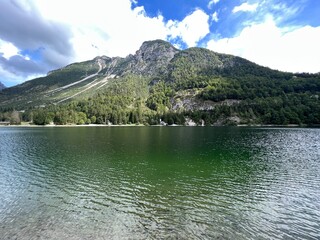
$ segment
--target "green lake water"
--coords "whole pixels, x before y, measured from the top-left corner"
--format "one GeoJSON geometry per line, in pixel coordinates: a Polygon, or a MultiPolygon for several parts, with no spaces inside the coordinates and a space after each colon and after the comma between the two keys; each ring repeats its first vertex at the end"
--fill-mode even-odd
{"type": "Polygon", "coordinates": [[[0,131],[0,239],[316,239],[320,239],[320,129],[243,128],[235,127],[106,127],[12,128],[2,127],[0,131]]]}

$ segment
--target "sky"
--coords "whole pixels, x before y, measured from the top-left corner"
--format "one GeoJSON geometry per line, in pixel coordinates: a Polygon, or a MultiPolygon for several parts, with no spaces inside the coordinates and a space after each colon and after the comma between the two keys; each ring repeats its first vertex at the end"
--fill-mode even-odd
{"type": "Polygon", "coordinates": [[[74,62],[78,62],[92,59],[97,56],[122,57],[135,53],[144,41],[162,39],[170,42],[179,49],[185,49],[191,47],[203,47],[221,53],[231,54],[245,58],[260,65],[283,71],[296,72],[308,72],[315,73],[320,72],[320,0],[314,0],[80,0],[0,0],[0,81],[8,87],[22,83],[27,80],[46,75],[50,71],[74,62]]]}

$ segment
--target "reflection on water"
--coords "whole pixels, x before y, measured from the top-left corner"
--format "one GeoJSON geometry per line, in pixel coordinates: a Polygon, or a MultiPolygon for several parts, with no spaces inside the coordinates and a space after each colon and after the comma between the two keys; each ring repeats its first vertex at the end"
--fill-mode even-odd
{"type": "Polygon", "coordinates": [[[320,239],[320,129],[265,129],[243,128],[171,127],[131,127],[108,128],[87,128],[0,128],[0,236],[4,239],[163,239],[171,238],[192,239],[320,239]]]}

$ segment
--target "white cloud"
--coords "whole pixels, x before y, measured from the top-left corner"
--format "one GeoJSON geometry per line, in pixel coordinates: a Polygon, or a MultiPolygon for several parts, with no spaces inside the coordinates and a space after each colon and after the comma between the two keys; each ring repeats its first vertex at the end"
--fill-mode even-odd
{"type": "Polygon", "coordinates": [[[13,56],[18,54],[19,51],[17,47],[15,47],[12,43],[5,41],[4,41],[0,39],[0,57],[1,55],[5,58],[8,59],[13,56]]]}
{"type": "Polygon", "coordinates": [[[288,32],[287,29],[283,29],[276,26],[274,20],[269,18],[263,23],[250,26],[243,29],[239,36],[217,40],[212,40],[207,43],[207,48],[218,52],[231,54],[239,56],[268,67],[284,71],[295,72],[311,72],[313,73],[320,72],[319,58],[320,54],[319,41],[320,43],[320,27],[305,26],[288,32]]]}
{"type": "Polygon", "coordinates": [[[245,12],[252,12],[256,11],[257,7],[258,7],[258,3],[253,4],[251,5],[247,3],[244,3],[240,5],[233,8],[232,12],[235,13],[242,11],[245,12]]]}
{"type": "Polygon", "coordinates": [[[175,21],[170,20],[167,24],[168,31],[170,38],[174,39],[176,38],[180,38],[183,40],[182,41],[186,43],[188,47],[192,47],[197,45],[196,44],[210,32],[209,27],[209,22],[208,24],[209,17],[206,13],[199,9],[197,10],[196,10],[191,14],[184,18],[181,22],[175,21]]]}
{"type": "MultiPolygon", "coordinates": [[[[6,14],[1,14],[0,20],[9,23],[0,27],[0,41],[4,35],[7,43],[6,45],[3,40],[0,44],[1,48],[0,55],[9,59],[11,56],[19,55],[20,50],[35,50],[42,47],[41,55],[46,60],[46,64],[42,64],[44,71],[64,66],[69,63],[91,59],[99,55],[116,56],[124,57],[129,54],[135,52],[141,45],[143,41],[157,39],[166,39],[169,33],[169,31],[162,16],[151,18],[147,16],[143,7],[131,8],[132,0],[95,0],[89,1],[67,0],[69,1],[59,0],[52,1],[44,0],[16,0],[11,2],[7,1],[1,2],[0,0],[0,5],[6,14]]],[[[12,83],[13,77],[12,72],[5,74],[1,74],[1,82],[5,75],[12,83]]],[[[25,73],[16,72],[17,83],[22,81],[18,76],[25,76],[25,73]]],[[[28,56],[25,60],[32,60],[32,56],[28,56]]],[[[7,71],[6,68],[2,68],[2,72],[7,71]]]]}
{"type": "MultiPolygon", "coordinates": [[[[0,41],[2,36],[6,36],[5,41],[9,44],[0,43],[2,56],[9,59],[13,56],[24,57],[28,64],[32,62],[42,67],[42,73],[65,65],[69,63],[92,59],[98,55],[117,56],[124,57],[135,52],[144,41],[156,39],[179,39],[189,47],[194,46],[209,33],[209,17],[204,11],[197,9],[185,17],[181,22],[170,20],[166,23],[161,13],[156,17],[148,17],[143,7],[132,7],[133,0],[95,0],[89,1],[67,0],[57,0],[53,1],[45,0],[17,0],[13,1],[0,1],[0,5],[5,13],[0,15],[1,21],[9,23],[0,27],[0,41]],[[42,48],[40,60],[33,62],[32,55],[20,56],[19,51],[25,50],[35,51],[42,48]]],[[[31,72],[7,72],[8,79],[12,79],[16,76],[17,82],[21,82],[20,75],[29,78],[31,72]]],[[[217,15],[213,15],[211,20],[218,20],[217,15]]],[[[10,71],[2,66],[2,71],[10,71]]],[[[6,62],[8,66],[13,60],[6,62]]],[[[11,69],[17,69],[13,65],[11,69]]],[[[214,0],[213,4],[219,1],[214,0]]]]}
{"type": "Polygon", "coordinates": [[[44,17],[69,25],[73,33],[73,37],[71,41],[74,47],[75,57],[77,61],[86,60],[94,57],[98,55],[119,56],[123,57],[130,53],[134,53],[139,48],[143,41],[157,38],[166,39],[167,30],[162,16],[151,18],[146,16],[145,11],[143,7],[137,7],[132,10],[131,5],[132,1],[128,0],[118,0],[110,1],[98,0],[86,1],[70,0],[66,1],[62,0],[49,1],[37,0],[37,3],[44,17]]]}
{"type": "Polygon", "coordinates": [[[212,21],[217,22],[219,21],[218,14],[217,12],[214,12],[211,16],[212,21]]]}
{"type": "Polygon", "coordinates": [[[17,75],[9,71],[6,70],[8,69],[4,69],[0,64],[0,74],[1,78],[0,81],[7,87],[8,87],[19,84],[31,79],[37,78],[43,76],[43,74],[31,74],[26,77],[26,76],[17,75]]]}
{"type": "Polygon", "coordinates": [[[208,4],[208,8],[211,9],[213,5],[218,3],[220,0],[210,0],[208,4]]]}

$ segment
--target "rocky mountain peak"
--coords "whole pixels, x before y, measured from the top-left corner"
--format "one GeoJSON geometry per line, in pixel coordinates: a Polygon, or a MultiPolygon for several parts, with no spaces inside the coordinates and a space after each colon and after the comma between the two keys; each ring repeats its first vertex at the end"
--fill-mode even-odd
{"type": "Polygon", "coordinates": [[[136,74],[144,74],[150,76],[155,76],[161,74],[165,74],[167,71],[167,67],[172,58],[181,50],[177,49],[169,43],[165,41],[161,40],[154,40],[152,41],[147,41],[143,43],[138,51],[136,51],[135,55],[131,55],[126,58],[128,68],[126,72],[130,72],[136,74]]]}
{"type": "Polygon", "coordinates": [[[179,50],[177,49],[169,43],[165,41],[161,40],[154,40],[152,41],[148,41],[144,42],[140,48],[136,53],[135,55],[137,60],[140,61],[151,61],[153,62],[161,60],[170,61],[179,50]]]}

